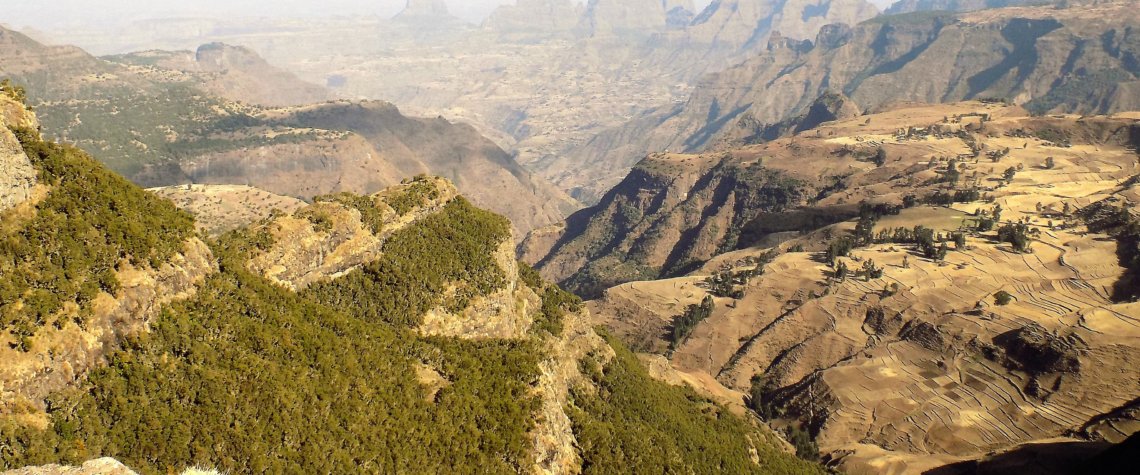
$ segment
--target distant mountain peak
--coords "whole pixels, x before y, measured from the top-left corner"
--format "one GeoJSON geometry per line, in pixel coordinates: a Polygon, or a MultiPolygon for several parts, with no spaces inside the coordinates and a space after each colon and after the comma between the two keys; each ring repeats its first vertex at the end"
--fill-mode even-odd
{"type": "Polygon", "coordinates": [[[434,16],[440,16],[449,15],[450,13],[444,0],[407,0],[406,6],[402,14],[434,16]]]}

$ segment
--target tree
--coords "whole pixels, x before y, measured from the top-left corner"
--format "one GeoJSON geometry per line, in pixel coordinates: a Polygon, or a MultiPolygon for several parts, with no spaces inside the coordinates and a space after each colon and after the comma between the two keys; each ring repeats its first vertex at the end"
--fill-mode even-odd
{"type": "Polygon", "coordinates": [[[966,237],[964,233],[959,232],[953,234],[953,238],[955,245],[955,249],[960,251],[966,248],[966,237]]]}
{"type": "Polygon", "coordinates": [[[864,262],[860,273],[865,277],[865,280],[878,279],[883,276],[883,269],[876,266],[873,260],[869,259],[864,262]]]}
{"type": "Polygon", "coordinates": [[[841,261],[838,261],[835,267],[834,275],[835,279],[841,282],[845,280],[849,272],[849,270],[845,262],[841,261]]]}
{"type": "Polygon", "coordinates": [[[995,303],[999,306],[1003,306],[1007,305],[1013,301],[1013,295],[1003,290],[998,292],[994,295],[995,303]]]}
{"type": "Polygon", "coordinates": [[[1055,167],[1055,162],[1054,158],[1050,156],[1046,158],[1045,163],[1045,168],[1048,169],[1054,169],[1055,167]]]}
{"type": "Polygon", "coordinates": [[[1002,226],[998,231],[998,235],[999,241],[1011,244],[1015,251],[1023,253],[1028,251],[1030,243],[1029,232],[1029,228],[1026,224],[1020,223],[1014,223],[1002,226]]]}
{"type": "Polygon", "coordinates": [[[1003,173],[1003,177],[1007,184],[1012,182],[1015,177],[1017,173],[1017,169],[1013,167],[1008,167],[1003,173]]]}
{"type": "Polygon", "coordinates": [[[887,158],[887,154],[884,148],[880,146],[872,160],[876,165],[880,167],[886,164],[887,158]]]}

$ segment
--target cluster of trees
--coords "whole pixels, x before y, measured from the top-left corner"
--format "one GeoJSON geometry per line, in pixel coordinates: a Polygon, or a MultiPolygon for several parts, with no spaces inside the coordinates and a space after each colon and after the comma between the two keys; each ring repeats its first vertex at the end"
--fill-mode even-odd
{"type": "Polygon", "coordinates": [[[819,466],[795,458],[778,450],[772,435],[700,396],[686,386],[672,386],[653,379],[639,363],[635,355],[606,334],[617,355],[603,369],[587,363],[588,373],[599,390],[574,389],[568,410],[583,458],[583,473],[587,475],[621,473],[646,474],[675,473],[795,474],[823,473],[819,466]],[[753,449],[761,464],[752,463],[750,453],[753,449]]]}
{"type": "Polygon", "coordinates": [[[998,230],[998,237],[999,241],[1011,244],[1014,251],[1023,253],[1030,251],[1030,230],[1028,225],[1021,223],[1011,223],[1002,226],[998,230]]]}
{"type": "Polygon", "coordinates": [[[492,256],[502,243],[510,238],[509,222],[505,218],[475,207],[461,196],[448,204],[442,210],[394,233],[384,244],[381,258],[335,281],[316,284],[304,291],[318,302],[337,308],[344,308],[363,320],[408,326],[419,326],[426,311],[442,304],[449,311],[458,312],[467,307],[473,298],[490,294],[506,285],[506,276],[492,256]],[[451,298],[445,302],[444,297],[448,287],[458,284],[451,298]]]}
{"type": "Polygon", "coordinates": [[[699,305],[695,304],[687,306],[684,313],[673,318],[672,329],[670,341],[670,352],[674,351],[689,337],[696,325],[710,316],[715,308],[715,304],[712,296],[706,296],[699,305]]]}
{"type": "Polygon", "coordinates": [[[114,271],[121,262],[158,267],[178,252],[194,231],[192,218],[169,202],[150,195],[104,167],[77,148],[43,141],[35,130],[15,129],[15,134],[38,172],[41,183],[50,187],[47,197],[36,205],[35,216],[27,220],[15,219],[3,223],[0,253],[0,330],[10,330],[19,340],[19,345],[25,349],[38,328],[50,323],[62,326],[61,311],[67,303],[79,304],[80,314],[70,316],[82,320],[88,309],[86,305],[101,292],[115,293],[120,287],[114,271]]]}
{"type": "Polygon", "coordinates": [[[922,202],[926,204],[938,206],[948,206],[957,203],[968,203],[978,201],[985,198],[980,191],[973,189],[967,189],[965,190],[957,190],[953,193],[943,192],[939,191],[928,195],[922,198],[922,202]]]}
{"type": "Polygon", "coordinates": [[[408,184],[407,188],[390,196],[386,199],[387,203],[401,216],[406,215],[417,207],[423,206],[431,200],[439,198],[439,190],[427,177],[422,175],[416,177],[408,184]]]}

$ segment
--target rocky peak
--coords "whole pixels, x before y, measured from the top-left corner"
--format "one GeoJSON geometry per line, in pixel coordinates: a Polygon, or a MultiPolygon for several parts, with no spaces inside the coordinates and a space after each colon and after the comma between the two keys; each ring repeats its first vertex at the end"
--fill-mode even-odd
{"type": "Polygon", "coordinates": [[[662,0],[666,15],[666,20],[668,28],[685,28],[690,24],[695,15],[695,8],[692,0],[662,0]]]}
{"type": "Polygon", "coordinates": [[[544,36],[561,32],[568,32],[576,26],[584,11],[583,6],[570,0],[519,0],[513,5],[503,5],[494,10],[484,23],[482,28],[496,31],[503,35],[524,34],[540,34],[544,36]]]}
{"type": "Polygon", "coordinates": [[[444,0],[408,0],[404,9],[397,18],[422,17],[449,17],[450,13],[444,0]]]}
{"type": "Polygon", "coordinates": [[[583,34],[587,36],[601,36],[651,32],[662,29],[666,26],[666,4],[671,2],[659,0],[590,0],[579,27],[583,34]]]}

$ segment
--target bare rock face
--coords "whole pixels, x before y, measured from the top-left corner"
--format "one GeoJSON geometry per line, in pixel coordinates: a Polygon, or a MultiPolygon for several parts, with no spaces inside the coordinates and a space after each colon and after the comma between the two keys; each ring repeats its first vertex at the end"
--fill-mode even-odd
{"type": "Polygon", "coordinates": [[[18,103],[0,95],[0,212],[5,211],[29,199],[37,181],[37,174],[19,142],[8,127],[39,127],[35,116],[18,103]]]}
{"type": "Polygon", "coordinates": [[[49,465],[34,467],[27,467],[4,472],[5,475],[138,475],[134,471],[112,458],[101,458],[89,461],[78,467],[71,466],[49,465]]]}
{"type": "Polygon", "coordinates": [[[594,354],[602,362],[609,362],[614,356],[614,350],[594,331],[589,311],[584,310],[569,314],[563,318],[564,329],[562,334],[548,337],[547,346],[552,357],[539,364],[541,373],[537,387],[542,399],[542,405],[537,418],[538,422],[531,433],[535,447],[534,472],[541,474],[581,474],[582,462],[577,449],[577,442],[571,422],[565,411],[569,401],[571,388],[592,384],[580,371],[582,361],[589,355],[594,354]]]}

